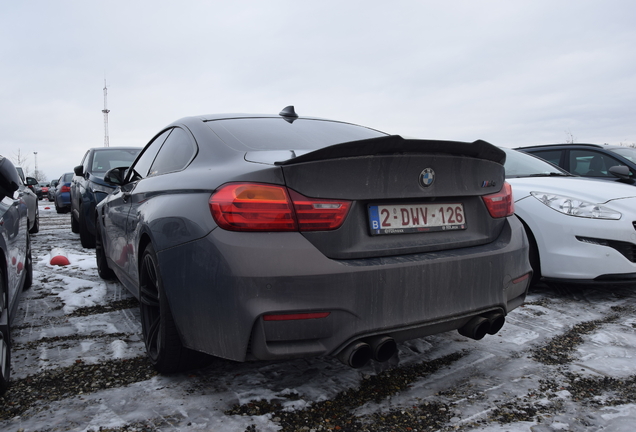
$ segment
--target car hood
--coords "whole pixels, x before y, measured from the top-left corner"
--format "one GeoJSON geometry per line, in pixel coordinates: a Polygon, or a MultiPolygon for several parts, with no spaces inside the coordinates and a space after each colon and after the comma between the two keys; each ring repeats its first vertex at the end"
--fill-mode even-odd
{"type": "Polygon", "coordinates": [[[531,191],[552,193],[600,204],[606,203],[616,200],[636,197],[636,187],[620,183],[611,182],[575,177],[556,177],[535,177],[507,178],[506,181],[512,185],[514,201],[518,201],[529,196],[531,191]]]}

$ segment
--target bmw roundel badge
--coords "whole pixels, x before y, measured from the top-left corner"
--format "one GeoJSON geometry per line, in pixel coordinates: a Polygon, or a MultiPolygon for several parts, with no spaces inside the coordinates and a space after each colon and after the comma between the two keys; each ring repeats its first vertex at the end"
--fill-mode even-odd
{"type": "Polygon", "coordinates": [[[435,174],[432,168],[425,168],[420,174],[419,179],[419,183],[424,187],[428,187],[433,184],[433,183],[435,179],[435,174]]]}

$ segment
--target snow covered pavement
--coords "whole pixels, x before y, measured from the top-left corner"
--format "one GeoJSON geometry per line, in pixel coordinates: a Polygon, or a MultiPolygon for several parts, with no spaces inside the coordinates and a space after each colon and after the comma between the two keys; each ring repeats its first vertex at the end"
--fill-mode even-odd
{"type": "Polygon", "coordinates": [[[342,365],[337,359],[321,358],[276,362],[241,363],[219,360],[204,369],[168,376],[157,375],[146,363],[136,300],[118,283],[103,282],[97,274],[93,250],[81,248],[79,236],[71,232],[69,214],[58,215],[50,202],[40,201],[40,232],[32,237],[34,265],[34,287],[24,293],[13,331],[12,386],[0,403],[0,427],[1,431],[178,430],[230,431],[323,430],[450,430],[499,432],[508,431],[633,431],[636,420],[636,285],[610,289],[585,288],[554,290],[541,286],[531,292],[525,305],[511,313],[502,331],[477,342],[453,332],[399,344],[399,359],[354,370],[342,365]],[[52,249],[63,249],[71,265],[56,266],[49,264],[52,249]]]}

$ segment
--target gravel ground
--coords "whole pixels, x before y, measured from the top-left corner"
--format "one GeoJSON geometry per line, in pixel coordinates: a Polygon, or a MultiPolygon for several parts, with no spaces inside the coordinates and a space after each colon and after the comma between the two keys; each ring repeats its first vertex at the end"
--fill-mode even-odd
{"type": "Polygon", "coordinates": [[[206,368],[169,376],[159,376],[145,359],[136,301],[117,283],[102,283],[91,263],[93,251],[80,248],[78,236],[70,232],[69,216],[41,209],[41,230],[33,238],[36,282],[23,298],[14,333],[13,379],[8,393],[0,399],[0,431],[82,431],[163,431],[167,430],[294,431],[542,431],[630,430],[636,418],[636,301],[635,287],[589,288],[576,287],[553,289],[540,285],[533,289],[526,304],[509,315],[505,328],[498,334],[476,343],[453,332],[400,344],[399,358],[357,370],[347,368],[334,359],[310,359],[281,362],[236,363],[217,359],[206,368]],[[84,264],[65,269],[46,265],[48,251],[59,246],[69,249],[74,260],[84,264]],[[87,305],[70,308],[63,294],[69,282],[80,287],[74,292],[86,294],[87,305]]]}

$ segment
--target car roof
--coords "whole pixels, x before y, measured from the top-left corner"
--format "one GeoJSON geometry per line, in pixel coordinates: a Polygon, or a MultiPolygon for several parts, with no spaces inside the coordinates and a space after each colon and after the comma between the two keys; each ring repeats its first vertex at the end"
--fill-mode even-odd
{"type": "Polygon", "coordinates": [[[551,144],[535,145],[523,146],[514,148],[517,150],[536,149],[546,149],[560,147],[560,148],[575,147],[582,147],[601,148],[610,149],[619,148],[622,146],[616,145],[585,143],[553,143],[551,144]]]}
{"type": "Polygon", "coordinates": [[[197,121],[207,122],[219,120],[246,119],[279,119],[283,118],[288,121],[305,120],[323,121],[337,123],[350,124],[375,130],[375,128],[370,127],[351,122],[310,116],[284,116],[280,114],[265,114],[243,113],[218,113],[216,114],[211,114],[191,116],[185,117],[173,122],[170,126],[182,123],[188,124],[188,122],[197,121]]]}
{"type": "Polygon", "coordinates": [[[142,147],[128,146],[116,146],[114,147],[111,146],[107,147],[98,147],[90,148],[89,150],[93,151],[114,150],[137,150],[141,148],[142,147]]]}

